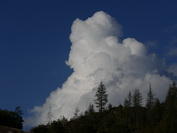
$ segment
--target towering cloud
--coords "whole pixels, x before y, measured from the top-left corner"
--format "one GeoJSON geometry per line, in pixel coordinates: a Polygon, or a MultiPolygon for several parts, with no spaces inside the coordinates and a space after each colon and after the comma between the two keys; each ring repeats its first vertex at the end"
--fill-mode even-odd
{"type": "Polygon", "coordinates": [[[32,111],[34,113],[34,117],[28,118],[26,124],[35,125],[42,123],[46,123],[47,119],[47,114],[51,105],[51,110],[53,114],[53,119],[57,119],[64,115],[66,117],[70,119],[73,115],[74,110],[78,107],[80,111],[85,111],[89,104],[94,102],[94,97],[97,87],[102,80],[107,88],[109,96],[108,101],[114,105],[118,105],[122,102],[129,91],[133,91],[134,89],[139,88],[144,98],[148,89],[149,83],[151,83],[153,89],[157,97],[163,100],[166,94],[166,92],[170,83],[170,79],[163,74],[165,67],[164,63],[153,54],[148,53],[145,45],[133,38],[127,38],[123,40],[119,40],[122,34],[122,26],[118,24],[116,20],[106,13],[101,11],[96,13],[91,17],[84,21],[77,19],[73,22],[70,38],[72,44],[71,49],[68,60],[66,63],[73,69],[73,73],[71,75],[63,85],[62,88],[58,88],[57,90],[52,92],[43,105],[35,107],[32,111]]]}

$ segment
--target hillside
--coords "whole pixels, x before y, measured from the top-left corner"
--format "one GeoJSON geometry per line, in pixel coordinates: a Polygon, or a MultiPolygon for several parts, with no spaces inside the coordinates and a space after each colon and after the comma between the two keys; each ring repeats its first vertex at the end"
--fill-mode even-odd
{"type": "Polygon", "coordinates": [[[25,132],[19,129],[8,127],[4,126],[0,126],[0,133],[28,133],[26,132],[25,132]]]}

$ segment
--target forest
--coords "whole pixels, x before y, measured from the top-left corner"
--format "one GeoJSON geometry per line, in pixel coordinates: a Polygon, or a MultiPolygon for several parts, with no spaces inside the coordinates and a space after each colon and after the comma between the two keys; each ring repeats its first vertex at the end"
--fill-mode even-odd
{"type": "Polygon", "coordinates": [[[124,104],[114,108],[111,104],[108,104],[108,96],[107,91],[105,85],[101,82],[99,86],[95,95],[95,101],[94,99],[95,104],[99,111],[97,113],[94,108],[94,105],[90,104],[87,110],[83,113],[79,113],[79,109],[77,107],[74,113],[74,117],[72,119],[68,120],[64,117],[55,121],[51,121],[50,117],[53,112],[49,112],[49,120],[48,124],[44,125],[40,125],[31,129],[30,132],[33,133],[176,133],[177,131],[177,91],[176,82],[173,82],[169,87],[167,95],[164,102],[160,102],[158,98],[156,98],[150,84],[147,94],[146,103],[144,106],[142,102],[143,98],[139,90],[135,88],[134,92],[129,92],[127,96],[124,101],[124,104]]]}
{"type": "MultiPolygon", "coordinates": [[[[145,106],[143,103],[143,98],[139,89],[135,89],[133,92],[129,92],[123,103],[125,104],[114,107],[109,103],[108,98],[107,90],[104,84],[101,82],[98,87],[95,96],[94,100],[95,104],[90,104],[88,108],[85,112],[80,113],[79,108],[76,108],[75,112],[73,112],[74,116],[69,120],[63,116],[63,117],[57,120],[53,121],[51,120],[52,114],[51,109],[48,113],[48,123],[44,125],[39,125],[30,129],[29,133],[176,133],[177,131],[177,89],[176,82],[174,82],[169,86],[167,95],[166,96],[165,101],[161,102],[156,98],[150,84],[148,91],[145,106]],[[96,107],[99,111],[94,111],[96,107]]],[[[22,117],[23,113],[20,107],[16,107],[15,111],[0,110],[0,133],[1,133],[1,126],[9,127],[17,129],[23,129],[23,122],[24,122],[22,117]]]]}

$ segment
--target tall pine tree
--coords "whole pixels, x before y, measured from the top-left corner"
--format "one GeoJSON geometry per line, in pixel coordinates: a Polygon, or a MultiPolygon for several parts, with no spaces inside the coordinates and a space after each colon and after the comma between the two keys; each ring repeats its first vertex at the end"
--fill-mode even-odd
{"type": "Polygon", "coordinates": [[[146,108],[147,108],[146,115],[147,119],[147,123],[149,127],[153,127],[155,124],[156,119],[155,121],[155,116],[156,114],[154,112],[154,108],[155,104],[156,100],[155,102],[156,99],[154,98],[155,94],[154,96],[151,86],[151,84],[149,84],[149,91],[147,93],[146,108]]]}
{"type": "Polygon", "coordinates": [[[133,106],[136,107],[141,107],[142,103],[142,96],[139,90],[140,89],[135,89],[133,97],[133,106]]]}
{"type": "Polygon", "coordinates": [[[101,111],[105,110],[105,105],[106,105],[108,101],[107,97],[108,97],[107,91],[105,85],[101,82],[97,89],[96,96],[95,94],[96,99],[94,100],[97,108],[99,108],[99,112],[103,112],[101,111]]]}
{"type": "Polygon", "coordinates": [[[150,110],[152,110],[153,107],[155,103],[155,97],[154,99],[155,94],[154,96],[151,86],[151,83],[149,86],[149,90],[147,94],[146,108],[150,110]]]}
{"type": "Polygon", "coordinates": [[[173,82],[172,85],[170,85],[167,96],[165,102],[165,107],[163,119],[163,123],[164,131],[172,133],[175,133],[177,130],[177,89],[176,82],[173,82]]]}

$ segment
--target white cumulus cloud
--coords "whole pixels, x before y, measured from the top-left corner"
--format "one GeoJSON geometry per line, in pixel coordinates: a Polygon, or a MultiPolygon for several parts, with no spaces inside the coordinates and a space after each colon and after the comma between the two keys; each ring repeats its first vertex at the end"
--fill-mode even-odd
{"type": "Polygon", "coordinates": [[[57,90],[52,92],[48,98],[47,98],[45,103],[41,106],[34,107],[32,111],[35,115],[30,117],[26,120],[26,124],[32,126],[43,123],[47,123],[47,114],[51,105],[51,110],[53,114],[53,119],[57,119],[63,116],[70,118],[73,116],[74,110],[78,107],[80,111],[85,111],[90,103],[94,103],[96,88],[102,80],[107,89],[109,96],[108,101],[115,106],[121,104],[128,92],[139,88],[143,96],[145,99],[150,82],[156,96],[163,100],[166,94],[168,87],[171,82],[171,80],[163,74],[162,69],[163,71],[164,64],[161,60],[157,58],[155,54],[149,54],[144,44],[140,42],[133,38],[127,38],[123,40],[119,40],[122,35],[122,26],[113,18],[105,12],[99,11],[101,12],[96,12],[93,16],[84,21],[77,18],[73,23],[70,37],[71,43],[72,43],[68,61],[66,63],[73,69],[73,73],[68,77],[67,81],[63,84],[62,88],[58,88],[57,90]]]}

